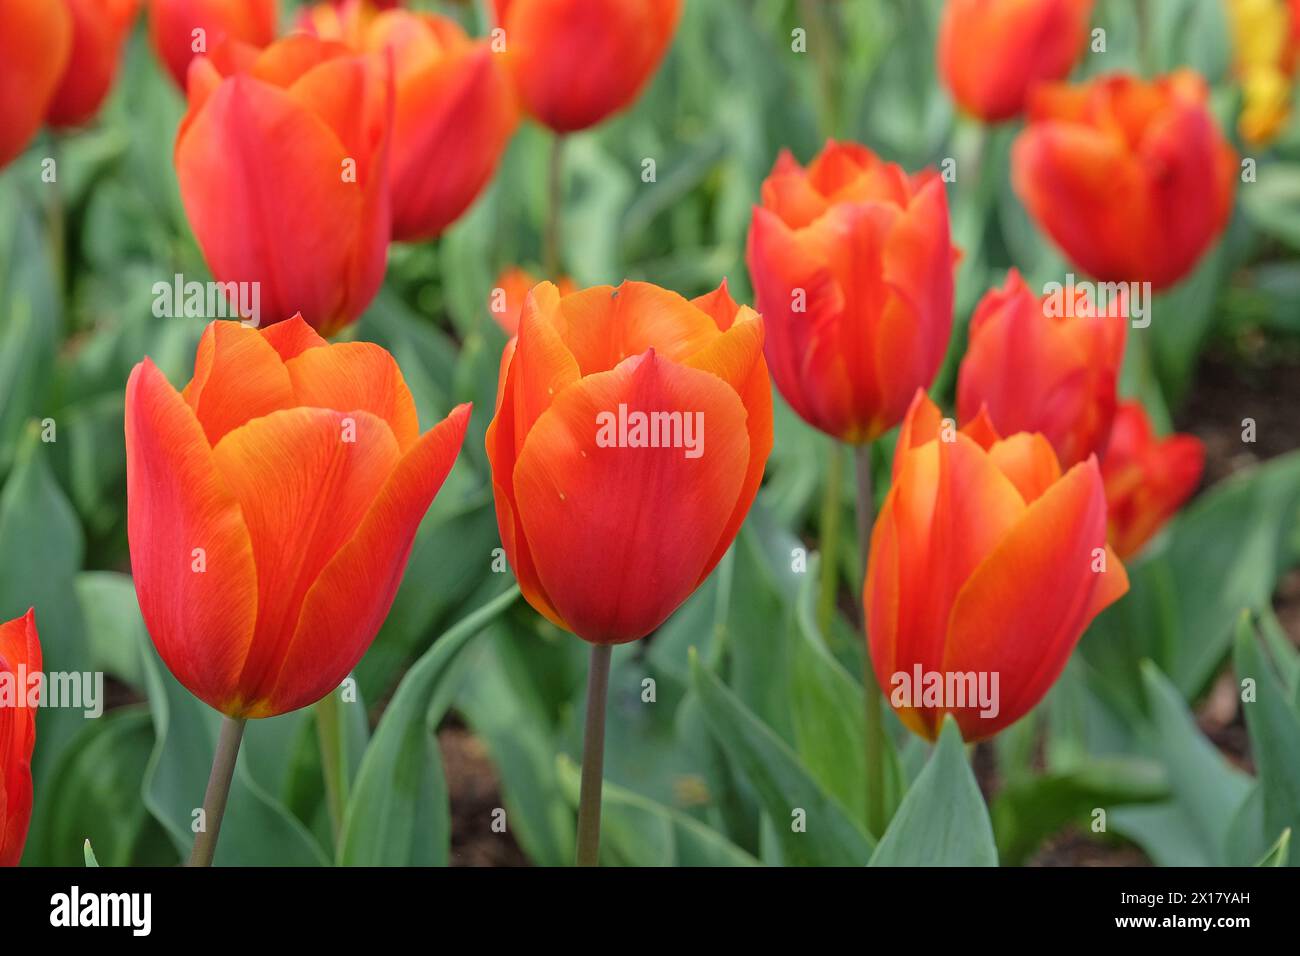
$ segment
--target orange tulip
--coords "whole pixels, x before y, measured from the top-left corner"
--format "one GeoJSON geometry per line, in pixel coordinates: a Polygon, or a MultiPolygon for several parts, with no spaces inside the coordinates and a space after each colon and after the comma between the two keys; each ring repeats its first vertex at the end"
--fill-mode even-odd
{"type": "Polygon", "coordinates": [[[277,0],[151,0],[149,15],[150,38],[155,51],[178,86],[185,90],[189,64],[196,55],[216,48],[231,38],[260,48],[275,40],[277,20],[277,0]],[[203,31],[196,38],[195,31],[203,31]]]}
{"type": "Polygon", "coordinates": [[[299,33],[278,41],[260,53],[234,41],[192,63],[189,79],[189,111],[181,123],[175,147],[175,160],[184,207],[209,267],[219,282],[258,282],[262,323],[281,321],[300,312],[311,325],[327,336],[358,317],[379,289],[385,269],[391,219],[387,186],[388,120],[392,104],[391,77],[382,57],[353,55],[345,47],[299,33]]]}
{"type": "Polygon", "coordinates": [[[957,432],[924,393],[918,392],[900,430],[893,468],[893,481],[874,528],[864,591],[870,653],[877,680],[904,724],[923,737],[935,739],[945,713],[953,713],[966,741],[989,737],[1030,711],[1060,674],[1075,644],[1094,616],[1125,593],[1128,583],[1124,566],[1106,546],[1106,504],[1099,467],[1093,456],[1063,473],[1048,441],[1040,434],[1018,433],[1001,439],[984,415],[957,432]]]}
{"type": "Polygon", "coordinates": [[[868,443],[899,422],[917,388],[929,385],[942,361],[951,332],[955,253],[951,241],[946,195],[939,175],[929,172],[909,176],[899,167],[882,161],[863,146],[830,142],[806,170],[784,151],[762,188],[762,205],[754,209],[748,240],[747,258],[758,308],[767,328],[766,354],[776,385],[793,409],[810,424],[843,441],[868,443]]]}
{"type": "Polygon", "coordinates": [[[1158,290],[1183,279],[1224,228],[1230,215],[1237,174],[1237,158],[1207,107],[1208,88],[1199,74],[1182,69],[1151,83],[1122,74],[1098,79],[1084,86],[1045,86],[1031,96],[1028,126],[1015,143],[1012,156],[1012,183],[1034,219],[1074,263],[1101,281],[1148,281],[1158,290]]]}
{"type": "Polygon", "coordinates": [[[550,621],[595,644],[625,643],[651,633],[701,584],[732,543],[757,492],[772,441],[770,382],[762,354],[763,324],[755,312],[732,301],[724,288],[691,302],[653,285],[628,281],[617,288],[597,286],[562,297],[551,282],[535,286],[524,304],[519,333],[505,349],[496,411],[486,440],[502,543],[526,600],[550,621]]]}
{"type": "Polygon", "coordinates": [[[1125,559],[1137,553],[1179,509],[1197,488],[1204,468],[1205,453],[1202,441],[1191,435],[1176,435],[1157,440],[1145,410],[1138,401],[1121,403],[1114,423],[1110,444],[1101,466],[1107,500],[1110,544],[1125,559]]]}
{"type": "Polygon", "coordinates": [[[1093,0],[947,0],[940,24],[937,56],[942,77],[958,104],[967,112],[987,122],[1001,122],[1022,113],[1030,90],[1039,83],[1065,79],[1084,48],[1093,0]]]}
{"type": "MultiPolygon", "coordinates": [[[[517,334],[523,305],[528,293],[539,281],[523,268],[509,267],[500,274],[489,297],[488,309],[492,317],[509,336],[517,334]]],[[[562,298],[578,290],[569,277],[560,277],[557,281],[558,292],[562,298]]]]}
{"type": "Polygon", "coordinates": [[[60,84],[72,47],[72,18],[64,3],[47,0],[0,0],[0,22],[5,26],[0,32],[0,168],[4,167],[24,150],[43,124],[49,105],[60,84]]]}
{"type": "Polygon", "coordinates": [[[46,115],[46,122],[55,127],[80,126],[94,117],[111,89],[117,70],[122,48],[142,0],[45,0],[51,4],[65,3],[71,15],[72,29],[72,46],[67,65],[46,115]]]}
{"type": "Polygon", "coordinates": [[[1000,433],[1039,432],[1051,443],[1062,466],[1067,468],[1105,450],[1117,402],[1117,387],[1127,328],[1122,309],[1109,302],[1105,311],[1081,296],[1068,303],[1054,302],[1051,296],[1036,297],[1014,268],[1001,289],[991,289],[980,301],[971,320],[968,350],[960,366],[958,382],[958,413],[962,422],[973,420],[984,406],[1000,433]]]}
{"type": "Polygon", "coordinates": [[[0,673],[13,689],[13,700],[0,704],[0,866],[17,866],[23,852],[32,810],[33,792],[31,760],[35,739],[35,711],[29,704],[30,676],[42,672],[42,655],[33,611],[29,610],[25,616],[0,624],[0,673]]]}
{"type": "Polygon", "coordinates": [[[336,7],[324,4],[308,12],[307,27],[326,39],[337,39],[359,52],[392,51],[395,65],[395,108],[390,166],[394,240],[421,240],[437,236],[466,210],[490,180],[519,119],[510,79],[501,61],[486,42],[471,41],[454,21],[442,16],[412,13],[398,9],[380,13],[362,2],[336,7]]]}
{"type": "Polygon", "coordinates": [[[146,624],[160,655],[177,679],[195,695],[229,717],[269,717],[311,704],[339,685],[369,646],[389,610],[404,570],[417,527],[457,456],[471,411],[465,404],[421,436],[413,399],[391,354],[370,342],[327,344],[300,317],[258,331],[230,321],[212,322],[201,338],[192,381],[178,393],[148,358],[133,369],[126,392],[128,530],[135,586],[146,624]]]}
{"type": "Polygon", "coordinates": [[[503,29],[509,65],[518,91],[528,111],[543,124],[560,133],[586,129],[629,105],[646,85],[668,49],[681,14],[682,0],[494,0],[497,24],[503,29]]]}

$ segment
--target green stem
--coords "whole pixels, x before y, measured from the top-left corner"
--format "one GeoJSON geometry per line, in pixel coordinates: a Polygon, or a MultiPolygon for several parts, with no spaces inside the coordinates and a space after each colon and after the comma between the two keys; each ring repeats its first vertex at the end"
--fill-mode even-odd
{"type": "MultiPolygon", "coordinates": [[[[864,659],[863,679],[865,711],[866,762],[866,819],[869,832],[878,837],[883,834],[886,823],[884,724],[881,692],[875,676],[868,646],[864,659]]],[[[861,565],[864,581],[869,557],[870,541],[875,512],[872,484],[871,445],[865,444],[855,448],[855,459],[858,533],[861,551],[861,565]]],[[[866,623],[864,615],[864,637],[866,637],[866,623]]]]}
{"type": "Polygon", "coordinates": [[[839,442],[832,439],[827,464],[827,472],[820,524],[820,584],[817,621],[820,632],[828,642],[833,641],[832,625],[836,609],[838,586],[837,562],[840,528],[844,454],[839,442]]]}
{"type": "Polygon", "coordinates": [[[808,38],[818,78],[819,94],[819,113],[823,136],[832,139],[838,134],[840,112],[836,79],[839,74],[838,65],[837,33],[828,19],[823,0],[802,0],[802,17],[809,25],[807,29],[808,38]]]}
{"type": "Polygon", "coordinates": [[[577,833],[577,850],[576,861],[578,866],[598,866],[606,702],[613,645],[593,645],[588,680],[577,833]]]}
{"type": "Polygon", "coordinates": [[[221,727],[210,776],[203,802],[204,818],[204,829],[196,834],[192,852],[189,862],[189,866],[211,866],[235,768],[246,719],[223,716],[221,727]]]}
{"type": "Polygon", "coordinates": [[[562,264],[560,250],[561,218],[563,195],[563,154],[564,134],[556,134],[552,141],[548,163],[548,202],[543,244],[544,266],[547,280],[556,281],[561,277],[562,264]]]}
{"type": "Polygon", "coordinates": [[[320,747],[328,810],[333,834],[337,843],[341,830],[344,812],[349,798],[349,782],[347,774],[346,741],[342,732],[341,704],[338,695],[338,690],[334,690],[315,705],[318,739],[320,747]]]}

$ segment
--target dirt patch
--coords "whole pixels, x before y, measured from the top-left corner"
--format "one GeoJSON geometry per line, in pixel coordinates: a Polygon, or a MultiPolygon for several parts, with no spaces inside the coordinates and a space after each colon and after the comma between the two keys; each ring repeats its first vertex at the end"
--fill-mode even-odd
{"type": "Polygon", "coordinates": [[[437,732],[449,792],[452,828],[450,860],[452,866],[528,866],[529,861],[510,833],[499,781],[484,744],[467,729],[449,721],[437,732]],[[504,823],[504,832],[494,831],[494,820],[499,830],[504,823]]]}

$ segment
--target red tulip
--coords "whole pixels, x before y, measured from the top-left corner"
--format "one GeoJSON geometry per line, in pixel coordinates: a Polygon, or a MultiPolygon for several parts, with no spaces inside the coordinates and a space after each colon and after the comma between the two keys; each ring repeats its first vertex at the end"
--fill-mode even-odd
{"type": "Polygon", "coordinates": [[[456,458],[470,414],[466,404],[421,436],[412,397],[392,356],[365,341],[329,345],[298,317],[259,331],[228,320],[209,324],[198,347],[193,380],[178,393],[148,358],[133,369],[126,392],[128,528],[134,580],[145,622],[160,655],[177,679],[195,695],[230,717],[267,717],[312,704],[338,686],[364,653],[385,618],[401,580],[417,527],[456,458]]]}
{"type": "MultiPolygon", "coordinates": [[[[524,302],[530,290],[538,284],[538,280],[523,268],[509,267],[500,274],[489,297],[488,308],[492,317],[508,335],[513,336],[517,333],[524,302]]],[[[564,298],[577,290],[575,284],[567,277],[560,277],[557,281],[558,293],[564,298]]]]}
{"type": "Polygon", "coordinates": [[[1117,400],[1117,386],[1127,327],[1122,308],[1110,302],[1104,311],[1081,296],[1068,303],[1052,303],[1050,296],[1036,297],[1013,268],[1003,288],[988,291],[978,305],[971,320],[968,350],[960,366],[958,382],[958,410],[961,421],[971,421],[984,406],[999,433],[1040,432],[1050,441],[1063,468],[1105,451],[1117,400]]]}
{"type": "Polygon", "coordinates": [[[35,710],[29,705],[30,677],[42,671],[42,655],[33,611],[29,610],[25,616],[0,624],[0,679],[12,686],[13,700],[0,703],[0,866],[16,866],[22,856],[31,815],[33,798],[31,760],[35,739],[35,710]]]}
{"type": "Polygon", "coordinates": [[[987,122],[1001,122],[1022,113],[1030,90],[1039,83],[1065,79],[1084,48],[1093,0],[947,0],[940,24],[937,56],[942,77],[958,104],[967,112],[987,122]]]}
{"type": "Polygon", "coordinates": [[[277,0],[151,0],[149,15],[150,37],[155,50],[178,86],[185,89],[189,64],[195,56],[217,48],[231,38],[261,49],[275,40],[277,19],[277,0]],[[194,31],[203,31],[197,38],[194,31]]]}
{"type": "Polygon", "coordinates": [[[1138,401],[1121,403],[1113,426],[1109,448],[1101,463],[1107,501],[1111,545],[1124,559],[1138,553],[1157,531],[1173,516],[1197,488],[1203,471],[1205,456],[1203,443],[1192,435],[1176,435],[1157,440],[1145,410],[1138,401]]]}
{"type": "Polygon", "coordinates": [[[917,388],[929,385],[942,361],[951,331],[955,253],[951,242],[946,196],[940,176],[930,172],[909,176],[900,167],[883,162],[863,146],[830,142],[806,170],[784,151],[762,188],[762,205],[753,210],[747,257],[758,309],[767,325],[766,356],[778,389],[796,412],[812,425],[846,442],[868,443],[899,422],[917,388]]]}
{"type": "Polygon", "coordinates": [[[525,302],[518,335],[505,349],[496,413],[486,435],[501,539],[525,599],[549,620],[594,644],[623,644],[651,633],[703,582],[734,540],[757,491],[772,441],[771,389],[762,353],[763,325],[753,310],[735,305],[724,289],[691,302],[653,285],[627,281],[617,288],[595,287],[561,297],[552,283],[535,286],[525,302]]]}
{"type": "Polygon", "coordinates": [[[48,0],[0,0],[0,21],[5,27],[0,33],[0,168],[4,167],[24,150],[43,124],[49,105],[59,85],[72,48],[72,18],[65,4],[48,0]]]}
{"type": "Polygon", "coordinates": [[[671,42],[682,8],[682,0],[494,0],[497,24],[503,29],[509,64],[518,91],[528,111],[541,123],[560,133],[588,128],[631,104],[657,68],[671,42]]]}
{"type": "Polygon", "coordinates": [[[391,77],[382,57],[352,55],[344,46],[296,33],[259,52],[233,43],[192,63],[189,81],[189,110],[179,129],[174,158],[185,209],[211,271],[219,282],[259,282],[262,323],[279,322],[300,312],[311,325],[327,336],[358,317],[379,289],[385,270],[390,221],[387,184],[388,120],[392,105],[391,77]]]}
{"type": "Polygon", "coordinates": [[[53,99],[47,109],[46,120],[51,126],[66,127],[84,124],[94,117],[111,89],[117,70],[122,48],[142,0],[47,0],[50,4],[65,3],[72,16],[72,45],[70,58],[53,99]]]}
{"type": "Polygon", "coordinates": [[[1181,69],[1152,83],[1120,74],[1095,80],[1084,86],[1045,86],[1031,97],[1028,126],[1015,143],[1012,158],[1012,183],[1033,217],[1076,265],[1102,281],[1143,281],[1160,290],[1182,279],[1223,230],[1231,212],[1237,174],[1237,155],[1221,134],[1207,105],[1208,88],[1199,74],[1181,69]]]}
{"type": "Polygon", "coordinates": [[[359,52],[393,51],[396,95],[390,166],[394,240],[420,240],[437,236],[466,210],[490,180],[517,123],[518,113],[508,73],[486,42],[471,41],[454,21],[444,17],[396,10],[379,13],[364,4],[352,4],[339,8],[323,5],[311,11],[307,26],[325,38],[339,40],[359,52]]]}
{"type": "Polygon", "coordinates": [[[893,482],[874,528],[864,591],[871,658],[880,687],[909,729],[931,740],[937,736],[945,713],[953,713],[966,741],[989,737],[1030,711],[1060,674],[1079,638],[1096,614],[1127,592],[1127,574],[1119,559],[1106,547],[1106,504],[1101,474],[1094,456],[1062,473],[1051,446],[1040,434],[1018,433],[1001,439],[984,415],[957,432],[925,395],[919,391],[901,427],[893,468],[893,482]],[[922,692],[937,679],[941,693],[932,699],[922,692]]]}

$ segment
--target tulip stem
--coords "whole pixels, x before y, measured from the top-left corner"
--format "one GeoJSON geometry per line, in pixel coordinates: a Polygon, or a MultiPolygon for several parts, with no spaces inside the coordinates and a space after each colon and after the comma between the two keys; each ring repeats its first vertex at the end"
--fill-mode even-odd
{"type": "Polygon", "coordinates": [[[320,747],[328,810],[333,834],[337,843],[340,834],[344,813],[348,799],[349,782],[346,770],[345,741],[342,731],[341,709],[337,690],[333,690],[315,705],[318,739],[320,747]]]}
{"type": "MultiPolygon", "coordinates": [[[[865,712],[866,778],[866,819],[868,830],[876,837],[882,836],[886,823],[884,724],[881,691],[874,673],[869,645],[865,645],[863,680],[865,712]]],[[[870,541],[875,513],[872,475],[871,444],[857,446],[854,452],[856,477],[858,529],[864,587],[870,548],[870,541]]],[[[867,638],[867,628],[864,609],[863,632],[867,638]]]]}
{"type": "Polygon", "coordinates": [[[548,202],[543,245],[544,266],[547,280],[556,281],[560,278],[562,267],[560,251],[560,239],[563,192],[563,155],[564,135],[557,133],[552,140],[548,164],[548,202]]]}
{"type": "Polygon", "coordinates": [[[820,632],[828,643],[834,643],[832,628],[836,607],[838,588],[837,558],[839,545],[841,505],[843,491],[844,453],[839,442],[832,440],[827,462],[827,471],[820,523],[820,586],[817,621],[820,632]]]}
{"type": "Polygon", "coordinates": [[[189,866],[211,866],[235,768],[246,720],[242,718],[223,717],[209,781],[203,801],[204,829],[197,833],[189,862],[189,866]]]}
{"type": "Polygon", "coordinates": [[[578,866],[598,866],[606,704],[612,649],[612,645],[597,645],[592,647],[588,679],[582,766],[578,814],[576,862],[578,866]]]}

